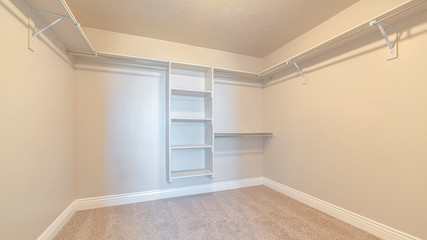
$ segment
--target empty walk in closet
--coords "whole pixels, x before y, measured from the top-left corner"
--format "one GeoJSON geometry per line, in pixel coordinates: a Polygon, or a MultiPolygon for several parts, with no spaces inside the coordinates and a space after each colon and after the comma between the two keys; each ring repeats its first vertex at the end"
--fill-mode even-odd
{"type": "Polygon", "coordinates": [[[1,194],[0,240],[145,239],[205,240],[352,239],[421,240],[427,237],[427,0],[179,0],[48,0],[0,0],[0,184],[1,194]]]}

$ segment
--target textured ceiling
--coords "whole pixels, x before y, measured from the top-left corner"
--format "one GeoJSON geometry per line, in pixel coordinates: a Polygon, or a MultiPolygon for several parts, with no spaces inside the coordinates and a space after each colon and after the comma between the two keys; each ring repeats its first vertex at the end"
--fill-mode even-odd
{"type": "Polygon", "coordinates": [[[77,19],[85,26],[146,37],[164,40],[259,57],[263,57],[336,14],[357,1],[358,0],[128,0],[124,1],[110,0],[68,0],[67,2],[77,19]]]}

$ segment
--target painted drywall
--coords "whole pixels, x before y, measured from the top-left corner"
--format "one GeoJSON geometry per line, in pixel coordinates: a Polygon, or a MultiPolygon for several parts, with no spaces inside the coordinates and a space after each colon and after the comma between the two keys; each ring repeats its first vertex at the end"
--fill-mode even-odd
{"type": "MultiPolygon", "coordinates": [[[[215,179],[200,177],[176,180],[170,185],[166,180],[166,160],[165,156],[166,142],[165,138],[166,114],[166,92],[165,87],[166,73],[152,70],[118,68],[104,63],[100,65],[83,61],[76,65],[75,88],[76,113],[75,117],[76,129],[76,180],[77,198],[82,198],[177,187],[232,180],[262,176],[262,141],[254,139],[241,142],[235,140],[219,140],[215,156],[215,179]]],[[[262,88],[258,86],[239,86],[225,81],[215,85],[215,123],[219,126],[223,126],[219,130],[237,131],[242,130],[239,126],[244,126],[245,119],[254,119],[246,124],[245,128],[262,129],[262,88]],[[242,102],[254,103],[243,112],[239,107],[242,102]]]]}
{"type": "Polygon", "coordinates": [[[356,41],[305,62],[303,70],[306,74],[308,85],[302,85],[303,81],[292,67],[275,78],[264,91],[264,128],[273,130],[278,135],[270,144],[264,156],[264,177],[268,178],[369,218],[423,239],[427,239],[427,191],[427,124],[427,96],[425,92],[427,88],[427,13],[424,12],[414,17],[394,24],[391,39],[395,39],[398,32],[398,59],[387,60],[388,50],[380,33],[374,32],[356,41]]]}
{"type": "Polygon", "coordinates": [[[366,23],[376,17],[391,9],[400,5],[412,1],[404,0],[360,0],[354,4],[307,32],[296,38],[287,44],[266,56],[263,60],[263,69],[266,69],[287,59],[294,56],[299,53],[330,39],[351,29],[363,23],[366,23]]]}
{"type": "Polygon", "coordinates": [[[254,72],[256,72],[261,69],[262,59],[228,52],[210,49],[172,42],[137,36],[85,27],[84,31],[97,51],[113,53],[150,58],[195,64],[233,69],[254,72]]]}
{"type": "MultiPolygon", "coordinates": [[[[16,5],[19,1],[0,0],[0,27],[2,34],[0,41],[0,181],[1,196],[0,239],[36,239],[66,208],[74,199],[74,155],[73,138],[74,132],[73,117],[73,69],[69,64],[65,55],[57,47],[58,43],[50,41],[44,34],[37,38],[32,46],[35,52],[27,50],[27,18],[16,5]]],[[[26,6],[22,4],[22,9],[29,10],[26,6]]]]}

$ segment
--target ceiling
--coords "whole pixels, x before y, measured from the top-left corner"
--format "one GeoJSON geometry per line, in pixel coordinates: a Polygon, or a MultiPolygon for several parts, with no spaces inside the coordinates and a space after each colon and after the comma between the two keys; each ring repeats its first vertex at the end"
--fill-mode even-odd
{"type": "Polygon", "coordinates": [[[267,55],[300,35],[323,22],[359,0],[128,0],[124,1],[110,0],[66,0],[69,6],[78,20],[83,26],[170,41],[257,57],[263,57],[267,55]]]}

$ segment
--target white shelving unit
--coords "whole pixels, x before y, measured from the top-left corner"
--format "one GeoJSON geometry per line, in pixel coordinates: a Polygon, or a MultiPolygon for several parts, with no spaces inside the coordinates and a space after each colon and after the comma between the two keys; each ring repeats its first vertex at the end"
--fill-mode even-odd
{"type": "Polygon", "coordinates": [[[175,179],[205,176],[214,177],[214,138],[213,115],[214,111],[213,90],[213,71],[212,67],[200,66],[180,63],[170,62],[169,65],[167,83],[167,179],[169,183],[175,179]]]}

